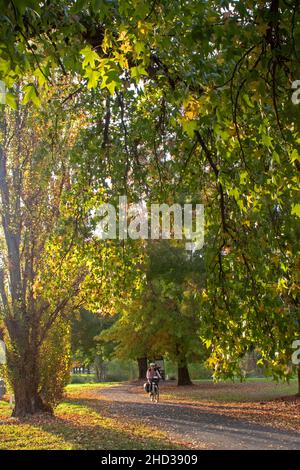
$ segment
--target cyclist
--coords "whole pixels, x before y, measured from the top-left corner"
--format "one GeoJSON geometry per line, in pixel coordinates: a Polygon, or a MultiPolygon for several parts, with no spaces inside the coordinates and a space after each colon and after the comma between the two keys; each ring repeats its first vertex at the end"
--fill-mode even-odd
{"type": "Polygon", "coordinates": [[[158,384],[159,380],[162,378],[157,366],[156,365],[155,363],[150,363],[149,367],[147,371],[146,377],[149,384],[150,385],[149,389],[151,390],[152,388],[152,383],[154,383],[158,384]]]}

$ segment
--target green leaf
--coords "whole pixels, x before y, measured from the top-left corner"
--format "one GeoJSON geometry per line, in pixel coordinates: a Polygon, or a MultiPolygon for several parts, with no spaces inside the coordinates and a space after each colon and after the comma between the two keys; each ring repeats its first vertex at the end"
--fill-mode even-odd
{"type": "Polygon", "coordinates": [[[16,110],[17,108],[17,104],[15,98],[13,94],[9,92],[7,92],[6,95],[6,104],[12,108],[12,109],[16,110]]]}
{"type": "Polygon", "coordinates": [[[240,194],[237,188],[235,186],[233,189],[232,187],[229,191],[229,195],[234,197],[237,200],[239,200],[240,194]]]}
{"type": "Polygon", "coordinates": [[[140,56],[143,51],[144,53],[145,48],[145,44],[143,42],[139,41],[137,41],[134,46],[135,51],[137,54],[137,56],[140,56]]]}
{"type": "Polygon", "coordinates": [[[292,208],[291,213],[293,215],[295,215],[300,218],[300,204],[298,203],[296,204],[292,204],[292,208]]]}
{"type": "Polygon", "coordinates": [[[94,11],[98,11],[102,6],[103,8],[103,2],[104,4],[103,0],[93,0],[92,2],[92,6],[94,10],[94,11]]]}
{"type": "Polygon", "coordinates": [[[111,95],[113,95],[115,92],[116,87],[120,84],[120,81],[118,73],[117,74],[116,70],[110,70],[107,74],[103,76],[102,82],[100,87],[101,89],[106,88],[108,89],[111,95]]]}
{"type": "Polygon", "coordinates": [[[245,102],[250,108],[254,108],[254,106],[252,102],[251,102],[249,97],[246,93],[245,95],[244,93],[243,98],[245,102]]]}
{"type": "Polygon", "coordinates": [[[276,163],[280,164],[280,159],[279,155],[275,150],[272,155],[273,158],[276,163]]]}
{"type": "Polygon", "coordinates": [[[1,57],[0,58],[0,71],[4,73],[2,74],[5,75],[9,72],[10,68],[10,61],[8,60],[6,60],[1,57]]]}
{"type": "Polygon", "coordinates": [[[130,71],[131,73],[131,77],[139,79],[142,75],[148,75],[148,73],[142,65],[137,65],[139,66],[132,67],[130,71]]]}
{"type": "Polygon", "coordinates": [[[97,87],[99,79],[101,75],[99,71],[93,70],[91,68],[87,68],[89,69],[86,69],[86,73],[85,75],[88,79],[87,89],[95,88],[97,87]]]}
{"type": "Polygon", "coordinates": [[[34,71],[34,75],[37,79],[38,81],[39,87],[43,87],[43,84],[44,86],[46,82],[47,84],[47,76],[45,72],[43,74],[43,71],[38,68],[34,71]]]}
{"type": "Polygon", "coordinates": [[[263,134],[262,137],[262,141],[263,145],[269,148],[272,147],[272,139],[269,135],[263,134]]]}
{"type": "Polygon", "coordinates": [[[292,163],[297,160],[300,160],[298,152],[296,149],[293,149],[293,150],[290,156],[290,159],[292,163]]]}
{"type": "Polygon", "coordinates": [[[248,172],[244,170],[245,171],[241,171],[240,174],[240,182],[241,184],[245,184],[246,180],[247,182],[248,176],[248,172]]]}
{"type": "Polygon", "coordinates": [[[182,125],[183,129],[191,139],[192,138],[194,137],[194,131],[197,130],[198,126],[198,125],[197,121],[193,120],[187,121],[188,120],[184,120],[183,122],[182,120],[182,125]]]}
{"type": "Polygon", "coordinates": [[[24,92],[24,96],[22,102],[23,106],[24,105],[31,101],[37,106],[40,106],[41,103],[39,98],[37,94],[35,86],[32,84],[28,84],[30,85],[25,86],[23,90],[24,92]]]}
{"type": "Polygon", "coordinates": [[[82,67],[85,68],[89,65],[92,69],[93,68],[95,67],[95,63],[96,61],[100,62],[100,60],[101,60],[99,56],[96,52],[92,50],[90,46],[88,46],[83,49],[79,52],[84,56],[84,59],[82,63],[82,67]]]}
{"type": "Polygon", "coordinates": [[[113,81],[108,84],[106,86],[109,91],[111,95],[114,95],[116,86],[117,86],[117,82],[113,81]]]}

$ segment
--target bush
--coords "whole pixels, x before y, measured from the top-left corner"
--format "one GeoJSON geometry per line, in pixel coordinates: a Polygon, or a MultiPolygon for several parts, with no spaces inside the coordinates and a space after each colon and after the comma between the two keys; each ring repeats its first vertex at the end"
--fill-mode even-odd
{"type": "Polygon", "coordinates": [[[40,384],[39,387],[41,397],[44,403],[48,405],[52,408],[56,406],[63,397],[65,387],[69,382],[70,378],[71,356],[70,327],[66,319],[58,319],[49,332],[48,336],[41,349],[39,356],[40,384]]]}
{"type": "Polygon", "coordinates": [[[205,365],[201,364],[191,364],[189,367],[190,375],[192,380],[207,379],[207,380],[212,378],[212,371],[205,367],[205,365]]]}
{"type": "Polygon", "coordinates": [[[94,383],[96,382],[95,375],[93,374],[72,374],[71,377],[70,383],[73,384],[79,384],[94,383]]]}
{"type": "Polygon", "coordinates": [[[114,359],[108,363],[106,379],[108,382],[120,381],[135,380],[138,376],[138,370],[136,362],[130,360],[126,361],[122,361],[117,359],[114,359]]]}
{"type": "MultiPolygon", "coordinates": [[[[193,363],[188,365],[189,370],[191,379],[193,380],[206,379],[211,379],[212,375],[212,371],[206,368],[204,364],[200,363],[193,363]]],[[[177,376],[177,365],[172,362],[168,360],[165,360],[166,375],[168,375],[169,380],[176,380],[177,376]]]]}

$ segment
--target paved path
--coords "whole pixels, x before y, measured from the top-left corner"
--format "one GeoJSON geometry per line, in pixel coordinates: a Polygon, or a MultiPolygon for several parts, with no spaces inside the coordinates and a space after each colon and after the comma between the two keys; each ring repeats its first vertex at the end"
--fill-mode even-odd
{"type": "Polygon", "coordinates": [[[151,403],[146,395],[133,393],[135,386],[119,386],[106,389],[99,392],[108,403],[109,414],[124,418],[124,425],[126,425],[126,418],[135,420],[167,432],[170,438],[188,445],[194,449],[300,449],[300,433],[276,429],[266,425],[261,425],[245,420],[223,415],[213,411],[213,406],[208,412],[207,408],[200,405],[169,403],[161,402],[157,404],[151,403]]]}

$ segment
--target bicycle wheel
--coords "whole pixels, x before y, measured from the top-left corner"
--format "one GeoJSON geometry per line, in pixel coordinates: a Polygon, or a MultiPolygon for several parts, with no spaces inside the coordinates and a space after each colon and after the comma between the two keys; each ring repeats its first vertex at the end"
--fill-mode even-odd
{"type": "Polygon", "coordinates": [[[152,402],[154,401],[154,393],[155,393],[154,389],[153,384],[151,384],[151,388],[149,394],[151,403],[152,402]]]}
{"type": "Polygon", "coordinates": [[[159,402],[159,388],[156,384],[154,395],[154,402],[157,403],[159,402]]]}

